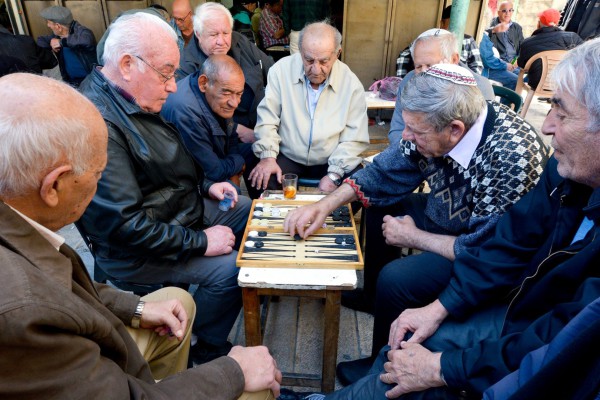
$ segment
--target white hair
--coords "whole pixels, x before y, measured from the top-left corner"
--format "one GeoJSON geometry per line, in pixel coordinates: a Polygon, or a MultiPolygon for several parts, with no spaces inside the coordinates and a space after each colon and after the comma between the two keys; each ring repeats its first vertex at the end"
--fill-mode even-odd
{"type": "MultiPolygon", "coordinates": [[[[14,113],[6,110],[11,110],[6,103],[15,100],[5,97],[0,99],[0,168],[0,198],[13,198],[27,194],[34,190],[38,190],[40,186],[40,179],[54,167],[66,162],[71,163],[74,175],[80,175],[88,170],[89,161],[97,150],[89,145],[91,135],[93,131],[84,121],[73,116],[53,115],[32,108],[26,112],[14,113]]],[[[72,91],[79,103],[83,102],[93,106],[85,97],[66,85],[59,83],[65,86],[64,90],[72,91]]]]}
{"type": "Polygon", "coordinates": [[[334,27],[331,23],[329,19],[324,19],[326,20],[319,21],[305,25],[305,26],[300,32],[298,42],[298,46],[302,51],[302,46],[306,33],[309,32],[314,35],[313,30],[325,30],[329,32],[332,36],[334,41],[334,52],[338,52],[341,48],[342,36],[338,29],[334,27]]]}
{"type": "MultiPolygon", "coordinates": [[[[110,67],[116,67],[119,61],[125,54],[136,55],[140,56],[147,52],[151,45],[145,40],[150,32],[161,30],[177,45],[177,36],[173,28],[158,16],[143,12],[139,12],[133,14],[120,16],[109,28],[109,33],[104,46],[103,61],[104,65],[110,67]]],[[[138,67],[142,73],[145,67],[144,63],[138,62],[138,67]]]]}
{"type": "Polygon", "coordinates": [[[233,18],[229,10],[220,3],[212,2],[207,2],[197,7],[194,13],[193,20],[193,27],[195,32],[198,36],[202,35],[206,21],[207,21],[217,14],[222,14],[226,16],[230,24],[229,28],[232,29],[234,24],[233,18]]]}
{"type": "MultiPolygon", "coordinates": [[[[454,54],[458,54],[457,47],[457,41],[456,36],[452,33],[442,33],[437,35],[435,34],[427,36],[423,36],[419,37],[411,44],[410,49],[411,55],[414,60],[415,57],[414,52],[418,44],[423,42],[436,41],[438,43],[442,57],[448,61],[452,58],[454,54]]],[[[440,29],[438,30],[446,32],[440,29]]]]}

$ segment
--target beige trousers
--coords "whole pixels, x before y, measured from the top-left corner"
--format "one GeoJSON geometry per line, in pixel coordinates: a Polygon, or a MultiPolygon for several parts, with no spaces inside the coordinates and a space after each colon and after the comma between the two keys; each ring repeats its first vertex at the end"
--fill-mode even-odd
{"type": "MultiPolygon", "coordinates": [[[[189,318],[184,336],[183,341],[171,340],[166,336],[160,336],[150,329],[139,329],[127,328],[150,367],[153,375],[157,381],[187,369],[187,365],[191,339],[191,329],[194,320],[196,309],[195,303],[191,295],[186,291],[182,289],[174,287],[169,287],[160,289],[141,298],[145,301],[161,301],[171,299],[179,299],[182,303],[189,318]]],[[[238,400],[274,400],[274,396],[270,390],[265,390],[260,392],[252,393],[245,392],[238,400]]]]}
{"type": "Polygon", "coordinates": [[[290,54],[292,55],[298,52],[299,52],[299,45],[298,47],[299,37],[300,31],[295,31],[291,30],[289,35],[290,47],[290,54]]]}

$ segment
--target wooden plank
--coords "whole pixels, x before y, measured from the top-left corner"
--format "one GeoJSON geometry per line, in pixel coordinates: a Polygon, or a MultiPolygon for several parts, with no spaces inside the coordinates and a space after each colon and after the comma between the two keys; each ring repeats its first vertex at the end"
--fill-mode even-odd
{"type": "Polygon", "coordinates": [[[357,275],[355,270],[347,269],[314,269],[307,273],[306,269],[274,268],[241,268],[238,275],[238,284],[242,287],[271,288],[290,289],[297,289],[322,290],[326,288],[338,288],[342,290],[351,290],[357,287],[357,275]]]}

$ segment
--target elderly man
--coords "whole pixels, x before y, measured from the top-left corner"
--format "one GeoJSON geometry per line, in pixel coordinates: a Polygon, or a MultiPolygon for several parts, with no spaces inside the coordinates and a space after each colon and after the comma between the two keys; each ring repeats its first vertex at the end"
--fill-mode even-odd
{"type": "Polygon", "coordinates": [[[108,164],[99,183],[97,193],[79,223],[94,246],[96,263],[111,276],[135,283],[161,283],[165,282],[199,284],[194,297],[200,311],[193,329],[199,340],[191,351],[191,358],[197,364],[228,353],[231,345],[226,339],[241,307],[241,293],[237,283],[236,253],[233,249],[243,230],[250,206],[249,198],[236,196],[229,212],[218,211],[218,200],[223,200],[225,192],[236,192],[230,183],[216,183],[204,178],[203,173],[180,140],[180,134],[158,115],[168,95],[177,89],[174,74],[180,62],[176,34],[166,22],[148,13],[137,13],[120,17],[111,27],[105,46],[105,67],[95,69],[82,84],[81,90],[100,110],[109,130],[108,164]]]}
{"type": "Polygon", "coordinates": [[[194,33],[193,26],[193,17],[191,5],[189,0],[174,0],[172,7],[171,19],[175,24],[180,32],[184,42],[184,46],[188,45],[193,37],[194,33]]]}
{"type": "MultiPolygon", "coordinates": [[[[94,195],[97,183],[107,163],[107,129],[97,109],[83,96],[61,82],[29,74],[14,74],[0,79],[0,140],[2,144],[0,162],[0,238],[0,278],[4,285],[0,295],[0,398],[5,399],[72,398],[91,399],[140,399],[169,397],[178,399],[209,398],[237,399],[244,390],[256,391],[271,388],[277,395],[281,376],[266,347],[233,348],[228,355],[203,366],[185,371],[195,307],[189,294],[178,288],[166,288],[142,298],[92,281],[81,260],[56,231],[78,219],[94,195]],[[78,107],[63,107],[74,103],[78,107]]],[[[255,399],[273,398],[264,393],[250,395],[255,399]]]]}
{"type": "MultiPolygon", "coordinates": [[[[539,181],[546,159],[547,149],[532,127],[507,108],[496,103],[485,103],[470,70],[451,64],[440,64],[412,78],[406,85],[401,98],[403,112],[407,123],[400,146],[389,147],[375,159],[374,163],[350,177],[338,190],[315,205],[305,207],[287,217],[286,226],[292,234],[298,231],[304,237],[312,233],[328,213],[340,205],[358,199],[368,208],[366,230],[365,285],[362,302],[372,306],[377,282],[373,343],[374,355],[387,341],[390,324],[404,309],[429,303],[447,286],[451,278],[453,260],[470,246],[477,246],[490,237],[500,216],[539,181]],[[399,258],[399,246],[423,250],[420,254],[399,258]],[[431,189],[429,194],[412,193],[425,180],[431,189]],[[305,229],[307,221],[312,221],[311,228],[305,229]]],[[[338,378],[345,383],[353,381],[368,370],[372,358],[341,363],[338,367],[338,378]]]]}
{"type": "MultiPolygon", "coordinates": [[[[452,282],[439,298],[424,308],[408,310],[393,324],[389,339],[391,350],[381,353],[369,375],[350,387],[325,397],[327,400],[395,398],[402,395],[402,399],[431,398],[480,398],[485,389],[518,367],[521,359],[529,352],[547,344],[582,310],[600,296],[600,270],[597,262],[600,252],[597,239],[600,232],[600,114],[600,39],[595,39],[573,49],[554,70],[555,90],[551,110],[543,124],[542,133],[551,136],[555,152],[538,184],[500,219],[493,237],[480,246],[467,249],[454,263],[452,282]],[[404,341],[406,332],[414,332],[410,340],[404,341]]],[[[594,398],[598,390],[596,385],[595,391],[582,398],[594,398]]],[[[559,398],[579,398],[568,394],[564,396],[556,394],[559,398]]],[[[569,386],[576,391],[582,388],[569,386]]],[[[304,219],[292,222],[304,223],[304,219]]]]}
{"type": "MultiPolygon", "coordinates": [[[[554,50],[569,50],[584,42],[575,32],[566,32],[557,26],[560,19],[560,12],[554,9],[548,9],[538,14],[538,19],[537,28],[530,37],[524,40],[521,45],[519,56],[517,62],[522,69],[534,55],[543,51],[554,50]]],[[[542,60],[537,60],[531,66],[528,72],[528,85],[535,89],[540,81],[542,73],[542,60]]]]}
{"type": "Polygon", "coordinates": [[[64,81],[76,87],[88,75],[96,61],[96,41],[93,32],[73,19],[72,13],[68,8],[60,6],[51,6],[41,11],[40,15],[47,20],[47,26],[52,30],[53,34],[38,37],[37,43],[40,47],[53,50],[58,60],[61,74],[64,81]]]}
{"type": "Polygon", "coordinates": [[[328,192],[335,190],[344,178],[359,168],[361,160],[359,154],[367,148],[369,143],[364,89],[357,77],[338,59],[341,49],[341,33],[324,21],[307,25],[300,33],[300,53],[279,61],[269,73],[267,93],[258,110],[258,122],[254,132],[258,140],[253,144],[254,152],[261,160],[250,175],[254,187],[265,189],[280,188],[282,171],[320,180],[319,189],[328,192]]]}
{"type": "Polygon", "coordinates": [[[521,25],[511,20],[514,12],[513,3],[509,1],[502,1],[498,7],[498,16],[493,19],[491,23],[491,27],[486,30],[494,46],[498,51],[501,59],[510,63],[514,63],[519,53],[521,44],[524,39],[521,25]]]}
{"type": "Polygon", "coordinates": [[[233,114],[241,99],[244,88],[244,75],[238,64],[229,56],[222,54],[210,55],[199,70],[178,82],[178,92],[170,94],[161,112],[162,116],[177,127],[187,148],[196,161],[202,168],[207,179],[216,182],[229,180],[236,184],[239,193],[240,175],[244,166],[244,157],[240,152],[237,135],[233,131],[233,114]]]}
{"type": "Polygon", "coordinates": [[[237,125],[235,130],[243,143],[254,143],[254,128],[257,118],[256,112],[258,105],[264,96],[264,90],[268,72],[274,61],[261,51],[245,37],[238,32],[232,32],[233,20],[229,11],[219,3],[207,2],[195,9],[194,24],[195,37],[193,43],[186,47],[179,72],[180,76],[184,77],[198,70],[209,56],[215,54],[228,54],[241,66],[245,79],[244,93],[233,118],[237,125]]]}
{"type": "MultiPolygon", "coordinates": [[[[402,133],[405,127],[400,100],[403,88],[410,79],[416,74],[424,71],[432,65],[442,63],[447,63],[456,64],[468,69],[467,65],[461,62],[457,49],[456,37],[449,31],[442,29],[430,29],[419,35],[411,45],[410,49],[414,63],[415,68],[407,74],[400,84],[394,113],[391,121],[389,134],[388,135],[390,146],[397,146],[402,138],[402,133]]],[[[493,101],[495,97],[492,86],[488,79],[478,74],[473,75],[481,92],[486,100],[493,101]]]]}

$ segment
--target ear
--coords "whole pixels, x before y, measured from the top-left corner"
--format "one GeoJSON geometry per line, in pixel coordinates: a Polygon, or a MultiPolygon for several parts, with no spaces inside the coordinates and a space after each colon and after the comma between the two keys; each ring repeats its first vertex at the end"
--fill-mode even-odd
{"type": "Polygon", "coordinates": [[[127,54],[126,53],[119,61],[119,65],[118,65],[121,76],[124,81],[129,82],[131,79],[131,68],[133,68],[133,64],[135,61],[131,55],[127,54]]]}
{"type": "Polygon", "coordinates": [[[466,132],[466,128],[464,123],[462,121],[458,120],[454,120],[449,124],[450,132],[450,139],[449,139],[453,147],[461,140],[466,132]]]}
{"type": "Polygon", "coordinates": [[[72,169],[72,165],[61,165],[48,173],[42,180],[40,191],[40,198],[50,207],[57,207],[59,200],[59,192],[62,190],[65,183],[63,179],[67,173],[69,173],[72,169]]]}
{"type": "Polygon", "coordinates": [[[454,53],[452,56],[451,63],[457,65],[458,65],[460,60],[460,57],[458,53],[454,53]]]}
{"type": "Polygon", "coordinates": [[[198,82],[200,91],[204,93],[206,92],[206,87],[208,86],[209,82],[208,77],[205,75],[203,74],[199,76],[198,82]]]}

